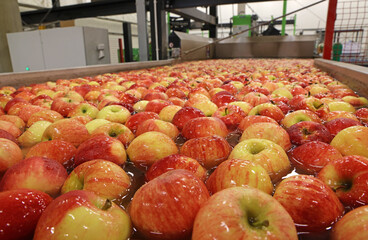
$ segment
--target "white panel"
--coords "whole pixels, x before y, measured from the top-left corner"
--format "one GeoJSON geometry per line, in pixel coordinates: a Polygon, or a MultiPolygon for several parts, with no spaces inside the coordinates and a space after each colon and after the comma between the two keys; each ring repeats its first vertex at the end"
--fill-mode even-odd
{"type": "Polygon", "coordinates": [[[41,31],[41,38],[44,51],[44,57],[47,70],[48,69],[65,68],[69,67],[86,66],[86,59],[84,45],[83,35],[83,31],[82,27],[70,27],[66,28],[58,28],[41,31]]]}
{"type": "Polygon", "coordinates": [[[40,38],[40,31],[31,31],[29,32],[25,32],[11,33],[7,34],[7,36],[11,58],[14,73],[15,72],[21,72],[26,71],[26,68],[29,68],[30,71],[39,70],[44,70],[45,68],[42,49],[40,38]]]}

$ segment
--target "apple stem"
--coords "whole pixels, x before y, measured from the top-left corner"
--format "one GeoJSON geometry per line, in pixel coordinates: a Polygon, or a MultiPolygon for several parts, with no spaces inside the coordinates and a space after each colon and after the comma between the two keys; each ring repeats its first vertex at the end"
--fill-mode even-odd
{"type": "Polygon", "coordinates": [[[264,222],[260,222],[256,219],[258,218],[250,217],[248,219],[250,225],[253,227],[260,229],[263,227],[268,227],[269,225],[269,221],[267,220],[262,221],[264,222]]]}
{"type": "Polygon", "coordinates": [[[105,203],[101,209],[105,211],[112,207],[112,203],[111,200],[107,199],[106,199],[105,203]]]}

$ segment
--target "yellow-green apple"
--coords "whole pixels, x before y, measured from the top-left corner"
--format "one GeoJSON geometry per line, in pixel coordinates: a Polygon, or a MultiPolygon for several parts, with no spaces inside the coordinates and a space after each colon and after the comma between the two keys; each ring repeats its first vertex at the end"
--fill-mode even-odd
{"type": "Polygon", "coordinates": [[[282,88],[278,88],[271,93],[270,97],[274,98],[279,97],[285,97],[290,100],[291,98],[292,100],[293,96],[291,92],[286,88],[284,87],[280,87],[282,88]]]}
{"type": "Polygon", "coordinates": [[[255,92],[248,92],[244,97],[240,97],[237,95],[240,100],[248,103],[253,107],[264,103],[268,103],[269,102],[269,98],[265,95],[261,93],[255,92]]]}
{"type": "Polygon", "coordinates": [[[37,112],[31,115],[27,122],[27,127],[31,127],[35,122],[42,121],[47,121],[51,123],[56,122],[54,121],[60,120],[64,118],[61,114],[55,111],[47,109],[44,109],[44,110],[37,112]]]}
{"type": "Polygon", "coordinates": [[[359,121],[356,116],[352,113],[344,111],[332,111],[334,112],[330,112],[323,117],[323,120],[326,121],[330,121],[337,118],[348,118],[357,121],[359,121]]]}
{"type": "Polygon", "coordinates": [[[299,122],[306,121],[313,121],[319,123],[321,123],[321,119],[318,116],[318,115],[311,111],[307,110],[296,110],[296,111],[286,114],[285,116],[280,123],[281,124],[285,127],[288,128],[295,124],[299,122]]]}
{"type": "Polygon", "coordinates": [[[336,160],[342,158],[342,156],[338,150],[330,145],[326,143],[318,141],[311,141],[297,147],[288,152],[289,159],[296,168],[299,173],[314,175],[317,175],[320,170],[327,164],[331,161],[336,160]]]}
{"type": "Polygon", "coordinates": [[[147,171],[145,176],[147,181],[150,181],[155,178],[169,171],[177,169],[182,169],[187,170],[191,172],[196,176],[204,182],[207,177],[207,172],[198,162],[198,161],[192,158],[182,155],[178,154],[174,154],[163,158],[155,162],[147,171]]]}
{"type": "Polygon", "coordinates": [[[243,118],[246,117],[246,113],[238,106],[228,104],[230,105],[223,106],[217,109],[216,112],[211,116],[221,119],[226,125],[229,130],[230,131],[235,130],[238,126],[243,118]]]}
{"type": "Polygon", "coordinates": [[[95,130],[101,126],[105,125],[106,124],[111,123],[111,122],[105,119],[94,119],[92,120],[86,124],[85,125],[85,126],[87,129],[90,135],[91,134],[95,131],[95,130]]]}
{"type": "Polygon", "coordinates": [[[91,137],[101,134],[118,139],[126,148],[135,137],[134,135],[129,128],[124,125],[120,123],[113,123],[109,122],[97,128],[91,133],[91,137]]]}
{"type": "Polygon", "coordinates": [[[342,130],[349,127],[354,126],[362,126],[362,124],[358,121],[348,118],[338,118],[334,119],[324,123],[324,125],[328,130],[331,133],[332,137],[336,136],[336,134],[342,130]]]}
{"type": "Polygon", "coordinates": [[[251,110],[253,106],[248,103],[244,101],[234,101],[236,102],[232,102],[227,105],[234,105],[239,107],[243,110],[246,115],[248,115],[249,111],[251,110]]]}
{"type": "Polygon", "coordinates": [[[228,130],[224,122],[219,119],[220,118],[212,117],[198,117],[196,118],[190,119],[190,120],[186,122],[182,130],[182,135],[187,139],[197,138],[202,137],[217,135],[225,138],[228,134],[228,130]]]}
{"type": "Polygon", "coordinates": [[[235,187],[225,189],[216,193],[201,207],[195,219],[192,237],[193,240],[202,240],[217,239],[221,240],[232,239],[264,239],[287,240],[294,240],[298,239],[297,232],[293,220],[285,209],[274,198],[258,189],[247,187],[235,187]]]}
{"type": "Polygon", "coordinates": [[[274,198],[281,203],[288,212],[294,221],[295,224],[298,231],[303,232],[316,232],[323,231],[332,226],[344,213],[344,208],[335,193],[324,183],[318,178],[308,175],[295,175],[287,178],[281,181],[279,185],[277,186],[274,194],[274,198]]]}
{"type": "Polygon", "coordinates": [[[129,157],[130,161],[132,161],[136,167],[145,169],[151,166],[155,162],[161,159],[170,155],[178,153],[178,148],[175,143],[171,138],[164,134],[160,132],[150,131],[152,132],[147,132],[142,134],[134,139],[130,144],[127,150],[127,153],[129,157]]]}
{"type": "Polygon", "coordinates": [[[306,109],[311,111],[315,113],[321,118],[329,112],[328,106],[327,106],[320,100],[314,97],[309,97],[304,99],[303,104],[302,102],[298,109],[306,109]]]}
{"type": "Polygon", "coordinates": [[[42,141],[42,137],[45,131],[52,123],[47,121],[37,121],[25,131],[22,135],[18,137],[18,139],[20,146],[25,147],[23,148],[31,147],[42,141]]]}
{"type": "Polygon", "coordinates": [[[89,102],[97,104],[99,102],[98,99],[99,95],[100,97],[101,91],[97,90],[92,90],[90,91],[84,96],[84,100],[89,102]]]}
{"type": "Polygon", "coordinates": [[[348,103],[355,107],[364,107],[368,106],[368,102],[367,98],[363,97],[350,96],[346,96],[341,99],[345,102],[349,102],[348,103]]]}
{"type": "Polygon", "coordinates": [[[368,132],[368,128],[363,126],[353,126],[344,129],[339,132],[333,139],[330,144],[332,146],[336,148],[343,156],[352,155],[360,155],[368,158],[368,137],[367,139],[368,132]]]}
{"type": "Polygon", "coordinates": [[[129,111],[125,107],[118,105],[110,105],[101,109],[98,113],[96,117],[98,119],[105,119],[110,121],[124,124],[131,115],[129,111]]]}
{"type": "Polygon", "coordinates": [[[80,102],[67,97],[59,97],[54,99],[51,106],[51,110],[53,110],[59,113],[64,117],[67,117],[70,111],[72,111],[80,102]]]}
{"type": "Polygon", "coordinates": [[[212,102],[208,99],[205,99],[205,100],[196,101],[192,104],[189,105],[185,104],[187,106],[193,107],[198,109],[202,111],[205,115],[209,117],[213,115],[216,110],[218,109],[217,105],[212,102]]]}
{"type": "Polygon", "coordinates": [[[15,124],[4,120],[0,120],[0,129],[4,130],[8,132],[14,136],[15,138],[19,137],[22,133],[22,132],[15,124]]]}
{"type": "Polygon", "coordinates": [[[182,169],[178,169],[167,172],[143,185],[135,194],[131,203],[129,211],[134,227],[145,237],[149,239],[181,239],[190,238],[195,217],[199,209],[209,198],[209,194],[204,183],[190,172],[182,169]]]}
{"type": "Polygon", "coordinates": [[[90,161],[96,159],[102,159],[113,162],[118,165],[124,165],[127,159],[126,152],[124,146],[120,141],[115,138],[110,137],[103,134],[99,134],[90,138],[82,143],[77,149],[74,160],[76,166],[77,166],[85,162],[90,161]]]}
{"type": "Polygon", "coordinates": [[[205,114],[200,110],[196,108],[192,107],[184,107],[178,111],[174,116],[172,120],[172,123],[181,131],[186,123],[191,119],[199,117],[205,117],[205,114]]]}
{"type": "Polygon", "coordinates": [[[85,125],[84,125],[80,122],[78,120],[72,119],[62,119],[53,123],[45,129],[45,130],[42,137],[42,141],[59,140],[61,140],[66,141],[71,143],[76,147],[77,147],[83,142],[87,139],[88,139],[90,135],[85,125]]]}
{"type": "Polygon", "coordinates": [[[328,106],[329,111],[344,111],[353,113],[355,112],[355,108],[350,103],[342,101],[334,101],[329,103],[328,106]]]}
{"type": "Polygon", "coordinates": [[[363,230],[368,228],[368,221],[367,223],[368,215],[368,206],[362,206],[351,211],[347,213],[333,226],[332,231],[330,235],[330,240],[343,240],[347,239],[356,240],[361,240],[368,239],[368,232],[363,230]]]}
{"type": "Polygon", "coordinates": [[[252,109],[248,114],[248,116],[254,115],[258,115],[267,116],[271,118],[272,118],[278,122],[280,122],[284,117],[284,115],[281,109],[275,105],[274,105],[271,103],[264,103],[259,105],[258,105],[253,108],[252,109]]]}
{"type": "Polygon", "coordinates": [[[281,146],[269,140],[263,139],[247,139],[237,144],[234,148],[230,154],[229,159],[240,159],[247,160],[254,163],[261,165],[269,174],[271,179],[274,183],[278,181],[290,171],[291,166],[287,155],[281,146]]]}
{"type": "Polygon", "coordinates": [[[26,189],[19,189],[17,190],[13,190],[5,191],[0,193],[0,238],[9,240],[32,239],[36,225],[41,215],[53,199],[47,194],[41,191],[26,189]]]}
{"type": "Polygon", "coordinates": [[[271,123],[278,124],[275,120],[271,118],[266,116],[257,115],[253,115],[251,116],[247,116],[244,118],[243,118],[238,127],[241,131],[244,131],[246,128],[255,123],[263,122],[267,122],[271,123]]]}
{"type": "Polygon", "coordinates": [[[68,175],[66,169],[58,162],[54,160],[46,158],[40,157],[32,157],[19,162],[8,169],[4,175],[0,183],[0,190],[2,191],[27,188],[30,189],[34,189],[42,191],[48,194],[53,197],[55,197],[58,195],[63,184],[68,175]]]}
{"type": "Polygon", "coordinates": [[[23,160],[23,155],[22,151],[18,145],[12,141],[8,139],[4,138],[0,138],[0,175],[6,171],[9,168],[14,165],[23,160]]]}
{"type": "Polygon", "coordinates": [[[151,112],[141,112],[130,116],[127,120],[125,124],[125,126],[129,128],[133,133],[135,133],[139,125],[143,122],[149,119],[160,119],[159,115],[157,113],[151,112]]]}
{"type": "Polygon", "coordinates": [[[65,141],[59,140],[52,140],[50,141],[43,142],[37,143],[37,144],[30,148],[25,157],[25,158],[36,157],[43,157],[55,160],[60,163],[66,168],[68,169],[72,167],[73,163],[73,161],[76,151],[77,150],[73,144],[65,141]]]}
{"type": "Polygon", "coordinates": [[[366,193],[366,188],[368,180],[368,158],[362,156],[354,155],[349,156],[345,156],[345,157],[333,160],[327,163],[321,171],[319,172],[318,177],[320,179],[327,185],[333,189],[340,200],[346,207],[353,208],[368,204],[368,197],[366,193]]]}
{"type": "Polygon", "coordinates": [[[145,100],[142,100],[138,102],[133,105],[133,107],[134,111],[138,113],[140,112],[144,112],[147,104],[148,104],[149,101],[145,100]]]}
{"type": "Polygon", "coordinates": [[[319,141],[323,142],[330,143],[332,137],[330,133],[326,127],[323,124],[312,121],[304,121],[296,123],[287,129],[287,133],[289,134],[291,142],[296,145],[301,145],[308,142],[313,141],[319,141]]]}
{"type": "Polygon", "coordinates": [[[132,231],[132,227],[130,218],[124,210],[110,200],[100,197],[92,192],[81,190],[75,190],[62,195],[57,198],[49,204],[40,218],[37,224],[33,240],[44,240],[59,239],[67,237],[74,239],[88,239],[90,240],[106,238],[112,240],[129,239],[132,231]]]}
{"type": "Polygon", "coordinates": [[[244,130],[240,139],[240,142],[247,139],[257,138],[258,139],[266,139],[271,141],[279,145],[286,151],[287,151],[291,148],[291,144],[289,136],[287,132],[283,128],[276,124],[269,122],[258,122],[260,123],[255,123],[249,126],[244,130]]]}
{"type": "Polygon", "coordinates": [[[272,194],[273,190],[273,185],[271,180],[267,172],[263,167],[259,165],[246,160],[236,159],[230,159],[221,163],[210,176],[206,182],[206,185],[209,191],[209,192],[213,194],[226,188],[248,186],[256,188],[268,194],[272,194]]]}
{"type": "Polygon", "coordinates": [[[99,111],[96,107],[91,104],[86,102],[81,102],[83,103],[79,103],[74,109],[69,112],[68,117],[83,116],[88,116],[92,118],[94,120],[99,112],[99,111]]]}
{"type": "Polygon", "coordinates": [[[113,200],[126,194],[131,184],[130,178],[122,168],[118,165],[112,162],[100,159],[85,162],[76,167],[69,175],[65,181],[61,189],[61,194],[64,194],[70,191],[75,190],[87,190],[93,192],[101,197],[113,200]]]}
{"type": "Polygon", "coordinates": [[[210,169],[218,165],[222,162],[227,159],[232,149],[229,143],[221,136],[214,135],[212,136],[207,136],[203,137],[193,138],[185,142],[180,149],[181,154],[195,159],[203,166],[207,169],[210,169]]]}
{"type": "Polygon", "coordinates": [[[174,105],[170,105],[165,107],[160,111],[159,115],[160,119],[167,122],[172,122],[174,115],[183,107],[175,105],[174,105]]]}
{"type": "Polygon", "coordinates": [[[136,132],[136,136],[138,136],[142,134],[147,132],[154,131],[163,133],[168,136],[175,141],[175,140],[178,136],[180,132],[179,131],[175,125],[169,122],[166,122],[162,120],[156,119],[148,119],[140,124],[138,127],[136,132]]]}
{"type": "Polygon", "coordinates": [[[227,91],[221,91],[212,96],[211,101],[217,105],[217,107],[219,107],[227,105],[232,102],[237,101],[239,100],[229,92],[227,91]]]}

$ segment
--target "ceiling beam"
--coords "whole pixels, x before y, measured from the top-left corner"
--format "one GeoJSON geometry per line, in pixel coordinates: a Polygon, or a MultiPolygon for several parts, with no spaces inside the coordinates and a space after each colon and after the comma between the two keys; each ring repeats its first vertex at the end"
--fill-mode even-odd
{"type": "Polygon", "coordinates": [[[177,14],[185,18],[193,19],[193,20],[197,21],[214,25],[216,25],[216,17],[209,15],[195,8],[187,8],[183,9],[170,9],[169,11],[173,13],[177,14]]]}
{"type": "Polygon", "coordinates": [[[249,3],[260,2],[279,1],[281,0],[165,0],[165,8],[168,9],[184,8],[201,7],[205,7],[221,5],[228,4],[249,3]]]}

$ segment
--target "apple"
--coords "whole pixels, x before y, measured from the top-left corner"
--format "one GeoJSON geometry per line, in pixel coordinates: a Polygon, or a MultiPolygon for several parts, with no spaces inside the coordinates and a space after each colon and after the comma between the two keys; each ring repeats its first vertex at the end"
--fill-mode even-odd
{"type": "Polygon", "coordinates": [[[354,208],[368,204],[368,197],[366,194],[366,188],[368,180],[368,158],[361,156],[356,155],[353,155],[333,160],[327,163],[321,171],[319,172],[318,177],[320,179],[327,185],[335,191],[337,196],[344,205],[345,206],[350,208],[354,208]]]}
{"type": "Polygon", "coordinates": [[[125,124],[125,126],[129,128],[133,133],[135,133],[139,125],[143,122],[149,119],[160,119],[159,115],[157,113],[151,112],[142,112],[129,116],[125,124]]]}
{"type": "Polygon", "coordinates": [[[18,189],[16,190],[12,190],[0,192],[0,238],[9,240],[26,239],[32,239],[36,225],[41,215],[53,199],[47,194],[41,191],[26,189],[18,189]]]}
{"type": "Polygon", "coordinates": [[[171,138],[164,134],[160,132],[151,131],[144,133],[137,137],[132,141],[127,149],[127,153],[131,162],[138,168],[142,168],[145,169],[151,166],[155,162],[162,158],[166,157],[170,155],[178,153],[178,148],[175,143],[171,138]]]}
{"type": "Polygon", "coordinates": [[[227,91],[221,91],[212,96],[211,101],[217,105],[217,107],[225,106],[232,102],[237,101],[239,100],[229,92],[227,91]]]}
{"type": "Polygon", "coordinates": [[[126,148],[130,143],[135,137],[131,130],[127,127],[124,125],[120,123],[113,123],[109,122],[98,127],[91,133],[91,137],[93,137],[97,135],[103,134],[106,136],[112,137],[118,139],[126,148]]]}
{"type": "Polygon", "coordinates": [[[172,105],[171,101],[159,99],[155,99],[148,102],[145,108],[145,111],[150,112],[154,112],[158,114],[159,114],[162,109],[167,106],[172,105]]]}
{"type": "Polygon", "coordinates": [[[172,123],[181,131],[186,123],[191,119],[199,117],[205,117],[205,114],[200,110],[196,108],[192,107],[184,107],[181,109],[173,116],[172,123]]]}
{"type": "Polygon", "coordinates": [[[186,122],[182,130],[182,135],[187,139],[197,138],[202,137],[217,135],[225,138],[228,134],[228,130],[224,122],[219,119],[220,118],[212,117],[198,117],[196,118],[190,119],[190,120],[186,122]]]}
{"type": "Polygon", "coordinates": [[[136,96],[134,94],[125,92],[125,93],[122,94],[119,98],[119,99],[121,102],[128,103],[133,105],[139,101],[140,99],[136,96]]]}
{"type": "Polygon", "coordinates": [[[303,144],[293,149],[288,153],[290,161],[292,162],[293,166],[295,166],[298,172],[305,174],[317,175],[320,170],[327,164],[331,161],[336,160],[342,158],[342,156],[338,150],[330,145],[326,143],[318,141],[312,141],[303,144]]]}
{"type": "Polygon", "coordinates": [[[331,240],[360,239],[367,239],[368,237],[367,231],[362,231],[362,229],[367,229],[368,225],[367,221],[368,215],[368,206],[362,206],[351,211],[347,213],[333,226],[332,231],[330,237],[331,240]]]}
{"type": "Polygon", "coordinates": [[[263,139],[248,139],[238,143],[232,150],[228,159],[240,159],[247,160],[253,163],[261,165],[269,174],[271,179],[274,183],[278,181],[290,171],[291,166],[287,155],[281,146],[269,140],[263,139]]]}
{"type": "Polygon", "coordinates": [[[59,97],[54,99],[51,106],[51,110],[53,110],[59,113],[64,117],[67,117],[70,111],[72,111],[80,102],[67,97],[59,97]]]}
{"type": "Polygon", "coordinates": [[[0,129],[0,138],[4,138],[9,140],[17,144],[18,144],[18,141],[13,135],[6,131],[2,129],[0,129]]]}
{"type": "Polygon", "coordinates": [[[160,111],[159,115],[160,119],[167,122],[172,122],[174,115],[183,107],[175,105],[174,105],[170,105],[165,107],[160,111]]]}
{"type": "Polygon", "coordinates": [[[193,240],[226,239],[281,239],[285,240],[289,239],[298,240],[297,232],[292,219],[286,210],[273,198],[269,195],[257,189],[248,187],[233,187],[218,192],[211,197],[201,208],[197,214],[194,223],[192,238],[193,240]]]}
{"type": "Polygon", "coordinates": [[[348,103],[355,107],[364,107],[368,106],[368,102],[367,98],[363,97],[350,96],[346,96],[342,98],[343,101],[348,103]]]}
{"type": "Polygon", "coordinates": [[[0,120],[7,121],[14,124],[16,126],[22,131],[24,131],[26,124],[20,117],[13,115],[1,115],[0,118],[0,120]]]}
{"type": "Polygon", "coordinates": [[[178,169],[167,172],[143,185],[134,195],[129,211],[134,226],[145,238],[152,239],[179,239],[190,238],[193,226],[194,220],[199,209],[209,198],[209,194],[203,182],[187,170],[178,169]]]}
{"type": "Polygon", "coordinates": [[[255,92],[250,92],[245,95],[246,96],[241,97],[240,98],[238,94],[237,96],[240,100],[248,103],[253,107],[261,104],[270,102],[268,97],[265,95],[261,93],[255,92]]]}
{"type": "Polygon", "coordinates": [[[134,111],[138,113],[140,112],[144,112],[147,105],[149,101],[145,100],[140,100],[142,101],[139,101],[133,105],[133,107],[134,111]]]}
{"type": "Polygon", "coordinates": [[[221,136],[214,135],[212,136],[208,136],[196,138],[193,138],[185,142],[180,149],[180,154],[196,159],[201,165],[207,169],[210,169],[218,165],[222,162],[227,159],[232,149],[229,143],[221,136]]]}
{"type": "Polygon", "coordinates": [[[344,208],[335,193],[324,183],[318,178],[308,175],[296,175],[282,180],[276,188],[274,195],[274,198],[281,203],[293,219],[297,229],[300,232],[317,232],[326,230],[326,228],[330,227],[344,214],[344,208]]]}
{"type": "Polygon", "coordinates": [[[186,94],[179,88],[173,88],[175,87],[167,89],[167,91],[165,92],[169,98],[174,97],[181,98],[179,99],[184,99],[186,98],[186,94]]]}
{"type": "Polygon", "coordinates": [[[306,121],[313,121],[319,123],[321,123],[321,119],[318,116],[318,115],[311,111],[307,110],[296,110],[298,111],[291,112],[286,115],[285,116],[280,123],[285,127],[288,128],[295,124],[299,122],[306,121]]]}
{"type": "Polygon", "coordinates": [[[284,115],[281,109],[271,103],[264,103],[259,105],[258,105],[253,108],[252,109],[248,114],[248,116],[254,115],[258,115],[267,116],[271,118],[272,118],[278,122],[280,122],[284,117],[284,115]]]}
{"type": "Polygon", "coordinates": [[[330,112],[324,116],[323,120],[327,122],[333,120],[337,118],[348,118],[357,121],[359,121],[356,116],[352,113],[344,111],[332,111],[334,112],[330,112]]]}
{"type": "Polygon", "coordinates": [[[5,112],[8,113],[8,112],[14,105],[18,104],[18,106],[25,105],[30,105],[30,103],[26,100],[22,98],[11,98],[13,99],[8,100],[4,107],[3,107],[5,112]]]}
{"type": "Polygon", "coordinates": [[[187,170],[191,172],[197,177],[203,181],[207,178],[207,173],[206,169],[201,166],[198,162],[198,161],[192,158],[182,155],[178,154],[174,154],[163,158],[159,160],[152,164],[150,168],[147,171],[145,176],[147,181],[151,181],[153,179],[169,171],[177,169],[182,169],[187,170]]]}
{"type": "Polygon", "coordinates": [[[360,155],[368,158],[368,138],[366,137],[368,133],[368,128],[361,126],[351,126],[340,131],[331,141],[330,145],[336,148],[343,156],[352,155],[360,155]]]}
{"type": "Polygon", "coordinates": [[[324,125],[328,130],[331,133],[332,137],[336,136],[336,134],[342,130],[349,127],[354,126],[362,126],[362,124],[358,121],[348,118],[338,118],[334,119],[324,123],[324,125]]]}
{"type": "Polygon", "coordinates": [[[31,147],[40,142],[41,142],[42,138],[43,135],[45,131],[51,124],[50,122],[46,121],[40,121],[36,122],[25,131],[18,139],[20,146],[25,147],[23,148],[31,147]]]}
{"type": "Polygon", "coordinates": [[[255,138],[260,139],[266,139],[271,141],[279,145],[286,151],[287,151],[291,148],[291,144],[289,136],[286,130],[285,130],[281,127],[278,125],[271,122],[258,122],[260,123],[255,123],[247,127],[243,132],[239,141],[243,141],[243,140],[255,138]]]}
{"type": "Polygon", "coordinates": [[[348,112],[353,113],[356,111],[354,107],[350,103],[342,101],[335,101],[328,104],[329,111],[344,111],[348,112]]]}
{"type": "Polygon", "coordinates": [[[130,178],[122,168],[118,165],[112,162],[100,159],[85,162],[76,167],[69,175],[65,181],[61,189],[61,193],[64,194],[70,191],[75,190],[87,190],[93,192],[101,197],[106,198],[112,200],[122,196],[126,194],[131,184],[130,178]]]}
{"type": "Polygon", "coordinates": [[[26,123],[27,123],[31,115],[35,113],[39,112],[45,109],[45,108],[39,106],[33,105],[24,105],[20,107],[18,112],[16,113],[11,113],[12,109],[13,108],[9,109],[8,114],[10,115],[14,115],[18,116],[26,123]]]}
{"type": "Polygon", "coordinates": [[[0,138],[0,177],[4,172],[8,171],[6,170],[19,162],[23,160],[23,155],[22,151],[18,145],[12,141],[8,139],[4,138],[0,138]]]}
{"type": "Polygon", "coordinates": [[[92,119],[96,118],[99,111],[96,107],[89,103],[83,102],[81,103],[79,103],[74,109],[69,112],[68,117],[83,116],[88,116],[92,118],[92,119]]]}
{"type": "Polygon", "coordinates": [[[185,106],[188,106],[196,108],[202,111],[205,115],[206,116],[210,117],[211,116],[215,113],[218,108],[216,104],[215,104],[211,101],[209,99],[205,99],[203,100],[195,101],[195,102],[191,104],[187,104],[189,100],[185,103],[185,106]]]}
{"type": "Polygon", "coordinates": [[[95,130],[101,126],[105,125],[106,124],[111,123],[111,122],[105,119],[94,119],[89,122],[85,124],[85,126],[89,134],[92,134],[95,130]]]}
{"type": "Polygon", "coordinates": [[[327,104],[325,104],[319,99],[315,97],[307,97],[309,98],[305,98],[302,104],[299,109],[304,109],[309,110],[315,113],[321,118],[327,114],[330,110],[328,108],[327,104]]]}
{"type": "Polygon", "coordinates": [[[175,141],[175,140],[178,136],[180,132],[174,124],[157,119],[148,119],[140,124],[137,129],[136,133],[136,137],[142,134],[147,132],[154,131],[163,133],[168,136],[175,141]]]}
{"type": "Polygon", "coordinates": [[[220,119],[225,123],[227,127],[230,131],[235,130],[240,123],[243,118],[246,117],[246,113],[238,106],[228,104],[230,105],[219,107],[216,111],[212,116],[220,119]]]}
{"type": "Polygon", "coordinates": [[[52,159],[58,162],[68,169],[69,168],[73,165],[73,161],[76,151],[77,150],[73,144],[65,141],[59,140],[52,140],[50,141],[42,142],[38,143],[32,147],[30,148],[25,157],[25,158],[38,157],[44,157],[50,159],[52,159]]]}
{"type": "Polygon", "coordinates": [[[110,105],[101,109],[98,113],[96,117],[98,119],[105,119],[110,121],[124,124],[131,115],[129,111],[125,107],[118,105],[110,105]]]}
{"type": "Polygon", "coordinates": [[[77,166],[85,162],[90,161],[96,159],[102,159],[113,162],[118,165],[124,165],[127,159],[126,151],[123,144],[118,140],[114,138],[101,134],[92,137],[80,144],[76,152],[74,160],[76,166],[77,166]]]}
{"type": "Polygon", "coordinates": [[[75,190],[62,195],[49,204],[41,216],[37,224],[33,240],[59,239],[66,237],[77,239],[98,239],[107,238],[112,240],[117,239],[129,239],[132,231],[131,221],[126,212],[110,200],[98,196],[92,192],[81,190],[75,190]]]}
{"type": "MultiPolygon", "coordinates": [[[[356,117],[366,125],[367,125],[368,121],[368,108],[360,108],[362,109],[358,109],[355,113],[356,117]]],[[[0,118],[1,120],[1,115],[0,118]]]]}
{"type": "Polygon", "coordinates": [[[27,127],[31,127],[35,122],[42,121],[47,121],[51,123],[56,122],[54,121],[60,120],[64,118],[61,114],[55,111],[48,109],[44,109],[44,110],[37,112],[31,115],[27,122],[27,127]]]}
{"type": "Polygon", "coordinates": [[[308,142],[313,141],[319,141],[323,142],[330,143],[330,142],[332,138],[330,133],[326,127],[323,124],[311,121],[303,121],[298,123],[297,123],[288,128],[287,131],[290,137],[291,142],[296,145],[301,145],[308,142]]]}
{"type": "Polygon", "coordinates": [[[271,97],[274,98],[281,97],[285,97],[290,100],[291,98],[292,100],[293,96],[291,92],[286,88],[284,87],[280,87],[282,88],[278,88],[271,93],[271,97]]]}
{"type": "Polygon", "coordinates": [[[134,113],[134,109],[132,104],[126,103],[121,101],[117,102],[115,101],[111,101],[107,103],[106,106],[115,105],[119,105],[125,107],[131,114],[134,113]]]}
{"type": "Polygon", "coordinates": [[[59,140],[61,140],[66,141],[71,143],[76,147],[77,147],[87,139],[88,139],[90,135],[85,125],[84,125],[77,120],[71,119],[63,119],[55,122],[48,126],[45,130],[42,136],[42,141],[59,140]]]}
{"type": "Polygon", "coordinates": [[[248,103],[244,101],[236,101],[232,102],[228,104],[229,106],[234,105],[239,107],[243,110],[246,115],[248,115],[248,114],[252,108],[253,106],[248,103]]]}
{"type": "Polygon", "coordinates": [[[22,131],[13,123],[7,121],[1,120],[0,121],[0,129],[1,129],[8,132],[14,136],[15,138],[19,137],[22,133],[22,131]]]}
{"type": "Polygon", "coordinates": [[[145,95],[143,99],[144,100],[150,101],[155,99],[168,100],[168,97],[166,93],[162,92],[154,91],[155,92],[150,92],[145,95]]]}
{"type": "Polygon", "coordinates": [[[247,116],[244,118],[243,118],[238,127],[241,131],[244,131],[246,128],[255,123],[263,122],[267,122],[271,123],[278,124],[275,120],[271,118],[266,116],[257,115],[253,115],[251,116],[247,116]]]}
{"type": "Polygon", "coordinates": [[[8,169],[1,180],[0,185],[0,190],[2,191],[26,188],[31,189],[39,190],[44,192],[48,194],[53,197],[55,197],[58,195],[63,184],[68,175],[66,169],[58,162],[54,160],[46,158],[40,157],[32,157],[19,162],[8,169]]]}
{"type": "Polygon", "coordinates": [[[224,189],[239,186],[237,187],[247,186],[256,188],[266,193],[271,195],[273,191],[273,185],[269,176],[267,172],[263,167],[259,165],[246,160],[236,159],[232,159],[224,161],[220,164],[210,176],[206,182],[206,185],[210,193],[214,194],[224,189]]]}

